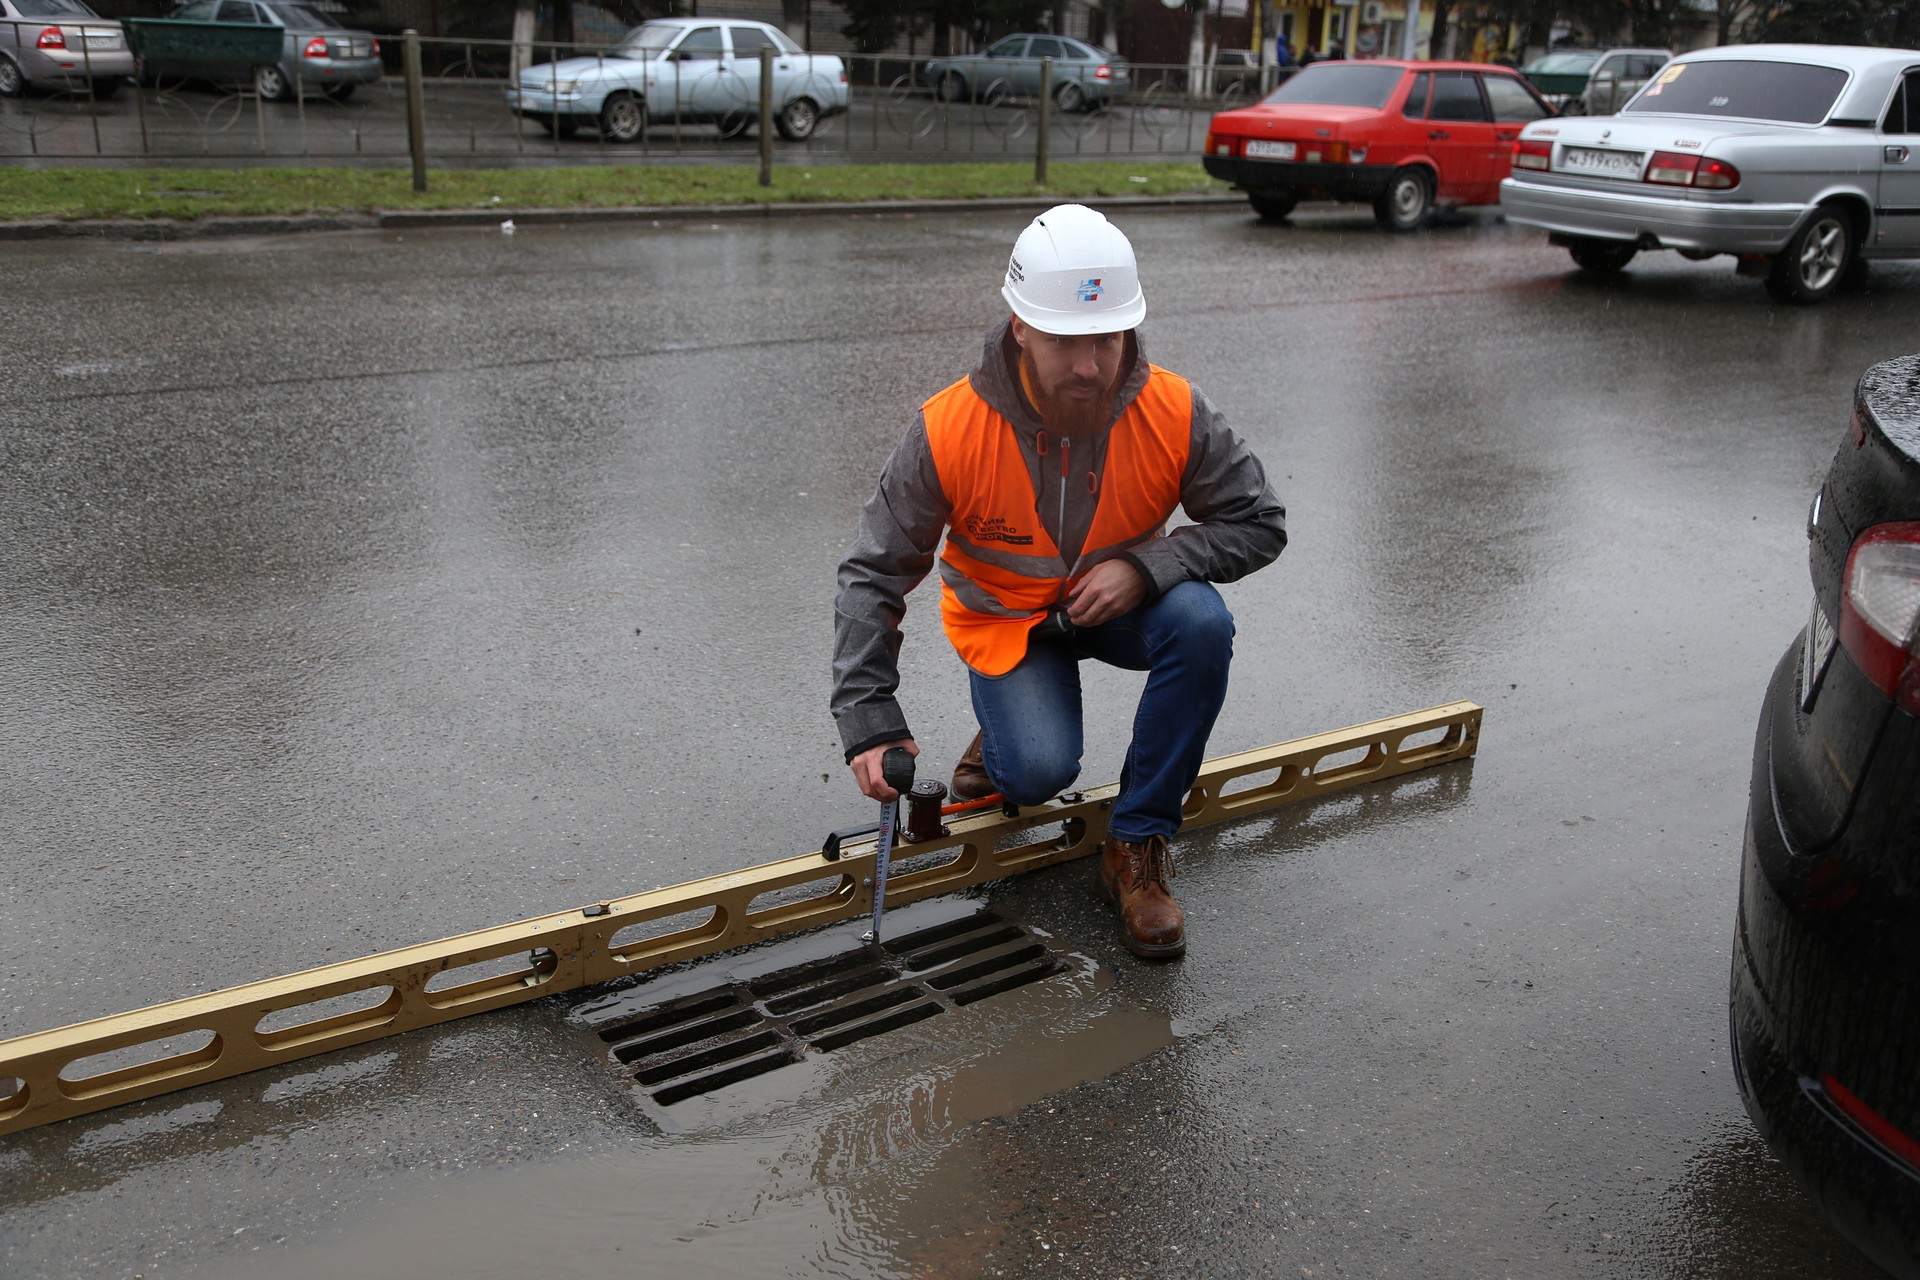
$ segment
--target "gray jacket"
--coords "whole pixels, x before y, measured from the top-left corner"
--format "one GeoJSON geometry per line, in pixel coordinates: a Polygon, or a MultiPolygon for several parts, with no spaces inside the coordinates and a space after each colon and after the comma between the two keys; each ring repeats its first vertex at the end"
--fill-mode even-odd
{"type": "MultiPolygon", "coordinates": [[[[931,570],[952,509],[934,466],[924,415],[919,416],[889,458],[838,573],[831,707],[848,759],[880,743],[911,736],[895,696],[905,597],[931,570]]],[[[1272,562],[1285,546],[1284,508],[1270,486],[1259,460],[1206,397],[1194,389],[1190,451],[1181,486],[1181,506],[1193,523],[1121,552],[1143,575],[1150,601],[1185,579],[1231,582],[1272,562]]],[[[1019,389],[1018,348],[1005,321],[988,336],[979,366],[968,377],[974,391],[1011,423],[1019,438],[1033,482],[1040,521],[1076,577],[1089,566],[1077,563],[1093,517],[1097,488],[1077,479],[1064,482],[1053,467],[1042,467],[1035,437],[1044,427],[1019,389]]],[[[1135,332],[1112,414],[1117,420],[1146,383],[1149,368],[1135,332]]],[[[1090,438],[1069,441],[1074,459],[1087,459],[1087,472],[1102,473],[1107,432],[1104,428],[1090,438]]]]}

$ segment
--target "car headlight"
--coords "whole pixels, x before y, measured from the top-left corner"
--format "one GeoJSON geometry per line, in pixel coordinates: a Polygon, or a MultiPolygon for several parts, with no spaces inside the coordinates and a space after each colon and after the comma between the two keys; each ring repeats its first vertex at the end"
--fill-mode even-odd
{"type": "Polygon", "coordinates": [[[534,92],[551,93],[562,96],[578,93],[579,80],[563,80],[533,79],[520,81],[520,89],[524,92],[534,92]]]}

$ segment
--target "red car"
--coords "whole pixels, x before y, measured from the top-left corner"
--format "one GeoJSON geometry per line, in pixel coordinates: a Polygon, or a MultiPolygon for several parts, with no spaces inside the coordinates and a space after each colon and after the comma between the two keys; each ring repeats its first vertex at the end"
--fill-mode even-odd
{"type": "Polygon", "coordinates": [[[1371,202],[1381,226],[1407,232],[1424,224],[1437,207],[1496,203],[1521,125],[1556,113],[1515,70],[1476,63],[1372,60],[1318,62],[1299,71],[1258,104],[1215,114],[1210,126],[1203,163],[1208,173],[1245,191],[1261,218],[1284,219],[1303,198],[1371,202]]]}

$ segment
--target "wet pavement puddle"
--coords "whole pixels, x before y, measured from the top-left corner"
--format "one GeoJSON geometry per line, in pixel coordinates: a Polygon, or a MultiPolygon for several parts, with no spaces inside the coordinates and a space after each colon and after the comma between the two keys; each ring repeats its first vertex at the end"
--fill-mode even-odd
{"type": "MultiPolygon", "coordinates": [[[[824,1052],[808,1051],[772,1070],[664,1105],[616,1075],[643,1113],[628,1149],[581,1161],[510,1166],[394,1186],[373,1209],[337,1222],[322,1237],[273,1250],[276,1277],[425,1274],[503,1276],[632,1273],[670,1265],[686,1275],[898,1275],[903,1253],[933,1229],[964,1237],[969,1224],[948,1223],[947,1200],[965,1216],[969,1198],[953,1190],[992,1176],[952,1150],[955,1138],[971,1126],[1123,1070],[1175,1041],[1169,1016],[1131,1003],[1110,971],[1038,930],[1005,920],[987,926],[994,937],[1004,924],[1039,943],[1057,967],[1033,980],[824,1052]]],[[[617,1049],[631,1038],[601,1031],[631,1026],[666,1004],[699,1000],[720,988],[780,985],[788,973],[826,968],[861,947],[852,928],[826,931],[694,965],[620,991],[593,993],[570,1012],[585,1053],[606,1057],[610,1071],[625,1072],[617,1049]]],[[[978,902],[940,900],[888,913],[886,934],[977,938],[978,902]]]]}

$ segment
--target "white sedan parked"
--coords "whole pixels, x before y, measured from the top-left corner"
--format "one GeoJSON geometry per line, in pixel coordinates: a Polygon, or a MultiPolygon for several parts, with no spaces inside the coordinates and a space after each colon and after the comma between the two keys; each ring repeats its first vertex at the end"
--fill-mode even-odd
{"type": "Polygon", "coordinates": [[[772,49],[774,122],[783,137],[796,141],[810,136],[822,118],[847,111],[850,89],[845,65],[836,55],[807,54],[780,29],[758,21],[676,18],[646,21],[605,51],[527,67],[507,91],[509,109],[563,137],[583,126],[597,128],[604,139],[622,143],[638,140],[651,123],[712,123],[728,138],[745,131],[759,115],[761,49],[772,49]]]}
{"type": "Polygon", "coordinates": [[[1818,302],[1875,259],[1920,256],[1920,51],[1807,45],[1728,46],[1689,54],[1669,64],[1614,117],[1553,118],[1527,125],[1516,142],[1511,176],[1500,187],[1506,221],[1543,229],[1587,271],[1618,272],[1641,250],[1672,249],[1696,259],[1732,253],[1742,274],[1763,276],[1776,299],[1818,302]]]}

